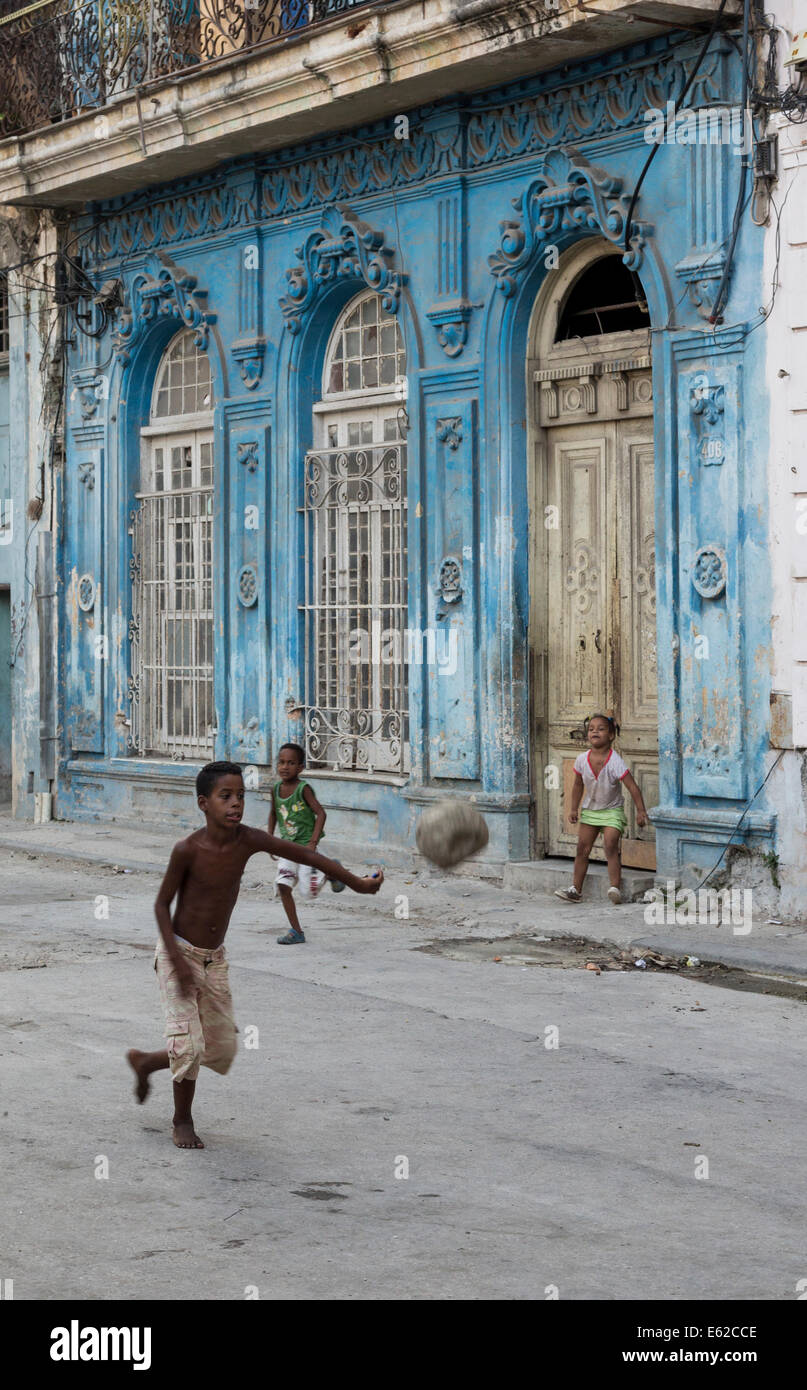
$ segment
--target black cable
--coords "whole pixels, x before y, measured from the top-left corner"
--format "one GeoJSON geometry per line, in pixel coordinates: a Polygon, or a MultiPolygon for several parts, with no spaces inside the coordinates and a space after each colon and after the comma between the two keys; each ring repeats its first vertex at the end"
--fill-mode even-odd
{"type": "MultiPolygon", "coordinates": [[[[722,0],[708,33],[687,80],[675,104],[672,115],[674,120],[684,100],[692,85],[714,36],[728,0],[722,0]]],[[[664,136],[654,144],[642,170],[630,201],[625,222],[624,255],[628,255],[630,251],[630,231],[633,214],[644,179],[666,134],[666,115],[665,117],[664,136]]]]}
{"type": "Polygon", "coordinates": [[[698,883],[698,888],[702,888],[716,872],[734,837],[737,833],[751,806],[784,756],[786,750],[782,749],[760,785],[747,803],[731,835],[727,841],[716,863],[707,876],[698,883]]]}
{"type": "MultiPolygon", "coordinates": [[[[731,238],[723,272],[708,321],[713,324],[719,323],[722,308],[726,298],[729,278],[743,213],[743,204],[749,156],[744,150],[741,161],[740,183],[733,221],[731,238]]],[[[748,103],[748,55],[751,0],[743,0],[743,68],[741,106],[741,117],[744,127],[748,103]]],[[[745,130],[742,136],[745,140],[745,130]]]]}

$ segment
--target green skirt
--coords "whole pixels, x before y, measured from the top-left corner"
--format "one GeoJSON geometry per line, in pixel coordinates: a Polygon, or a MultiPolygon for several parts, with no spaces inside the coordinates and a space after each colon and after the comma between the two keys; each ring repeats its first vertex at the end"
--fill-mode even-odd
{"type": "Polygon", "coordinates": [[[606,827],[614,827],[623,835],[627,827],[627,820],[625,812],[621,806],[600,810],[581,810],[579,814],[580,822],[601,828],[606,827]]]}

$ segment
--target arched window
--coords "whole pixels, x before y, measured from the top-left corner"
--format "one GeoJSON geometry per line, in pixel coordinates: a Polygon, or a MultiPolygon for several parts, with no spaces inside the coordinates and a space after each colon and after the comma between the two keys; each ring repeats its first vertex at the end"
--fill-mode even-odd
{"type": "Polygon", "coordinates": [[[179,334],[173,341],[162,359],[155,383],[152,406],[152,421],[208,412],[212,411],[212,391],[209,358],[195,345],[193,331],[186,331],[179,334]]]}
{"type": "Polygon", "coordinates": [[[326,354],[321,401],[314,408],[314,447],[305,460],[306,590],[306,749],[308,765],[367,772],[408,771],[407,586],[405,351],[399,321],[384,311],[379,295],[370,292],[351,302],[335,326],[326,354]]]}
{"type": "Polygon", "coordinates": [[[637,281],[618,255],[606,255],[593,262],[574,283],[559,316],[556,343],[580,337],[599,336],[607,333],[628,331],[650,327],[647,305],[640,293],[637,281]]]}
{"type": "Polygon", "coordinates": [[[172,341],[161,362],[156,377],[149,423],[141,431],[140,485],[132,528],[135,561],[133,575],[132,745],[139,754],[209,759],[214,754],[215,716],[213,697],[213,443],[212,390],[209,359],[195,344],[192,331],[183,331],[172,341]]]}

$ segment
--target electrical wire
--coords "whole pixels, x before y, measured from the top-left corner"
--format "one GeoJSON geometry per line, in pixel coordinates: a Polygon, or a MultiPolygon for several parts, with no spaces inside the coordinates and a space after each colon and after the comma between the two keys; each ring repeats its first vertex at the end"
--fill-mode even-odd
{"type": "MultiPolygon", "coordinates": [[[[715,15],[711,26],[690,73],[675,104],[672,115],[673,122],[692,85],[714,36],[728,0],[721,0],[719,8],[715,15]]],[[[660,140],[654,144],[642,169],[632,195],[625,220],[624,256],[630,255],[630,233],[633,214],[644,179],[667,133],[667,118],[665,113],[664,124],[664,134],[660,140]]]]}
{"type": "Polygon", "coordinates": [[[737,823],[713,868],[706,877],[699,882],[698,887],[703,887],[716,872],[730,845],[752,805],[781,761],[787,750],[782,749],[763,780],[746,805],[737,823]]]}
{"type": "MultiPolygon", "coordinates": [[[[741,160],[740,180],[732,227],[731,238],[722,275],[708,321],[716,325],[720,320],[722,309],[726,299],[728,284],[741,223],[748,165],[748,153],[743,149],[741,160]]],[[[748,56],[751,0],[743,0],[743,71],[741,101],[742,119],[745,123],[748,106],[749,83],[748,56]]]]}
{"type": "Polygon", "coordinates": [[[725,334],[741,329],[743,342],[767,320],[773,310],[779,286],[779,269],[781,254],[781,218],[795,180],[789,185],[781,204],[777,207],[775,200],[771,194],[771,203],[776,217],[775,248],[775,262],[771,286],[771,297],[769,303],[760,307],[758,311],[759,317],[758,321],[749,327],[747,321],[739,322],[729,326],[723,325],[715,328],[715,333],[719,332],[725,334]]]}

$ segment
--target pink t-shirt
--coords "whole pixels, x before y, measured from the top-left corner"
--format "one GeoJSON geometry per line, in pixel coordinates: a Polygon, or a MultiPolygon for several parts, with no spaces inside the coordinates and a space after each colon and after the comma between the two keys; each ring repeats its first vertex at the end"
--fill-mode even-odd
{"type": "Polygon", "coordinates": [[[621,808],[623,804],[623,795],[621,783],[630,770],[619,754],[611,749],[598,775],[594,773],[590,761],[590,753],[581,753],[575,760],[574,771],[582,776],[584,784],[584,794],[582,802],[582,810],[601,810],[621,808]]]}

